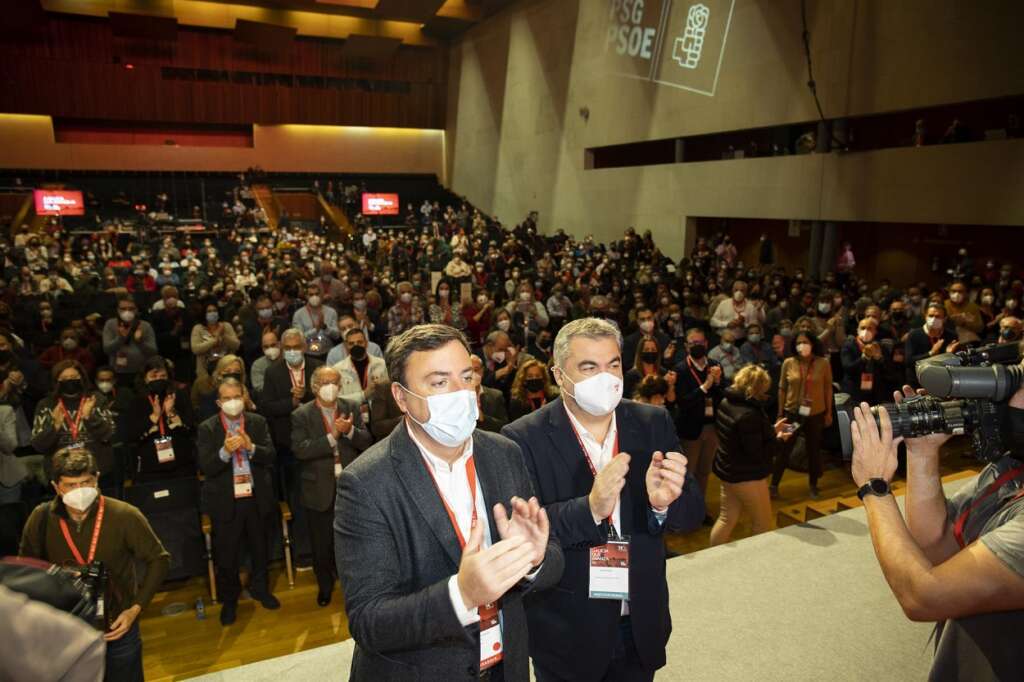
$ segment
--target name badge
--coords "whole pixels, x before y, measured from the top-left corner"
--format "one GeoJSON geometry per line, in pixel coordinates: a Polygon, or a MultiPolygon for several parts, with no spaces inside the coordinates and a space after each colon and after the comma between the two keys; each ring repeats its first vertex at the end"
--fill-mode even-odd
{"type": "Polygon", "coordinates": [[[629,548],[628,537],[624,537],[590,549],[589,598],[596,599],[629,600],[629,548]]]}
{"type": "Polygon", "coordinates": [[[86,445],[83,441],[74,441],[65,446],[67,450],[78,450],[85,449],[86,445]]]}
{"type": "Polygon", "coordinates": [[[123,352],[118,352],[115,357],[115,368],[126,368],[128,365],[128,359],[127,354],[123,352]]]}
{"type": "Polygon", "coordinates": [[[805,417],[810,416],[811,412],[811,406],[808,404],[802,404],[798,409],[798,414],[805,417]]]}
{"type": "Polygon", "coordinates": [[[484,670],[494,666],[503,659],[503,646],[499,610],[496,603],[489,603],[479,607],[478,612],[480,619],[480,669],[484,670]]]}
{"type": "Polygon", "coordinates": [[[871,391],[873,387],[873,374],[866,372],[861,374],[860,389],[862,391],[871,391]]]}
{"type": "Polygon", "coordinates": [[[252,496],[252,480],[251,475],[244,474],[234,475],[234,495],[235,499],[247,498],[252,496]]]}
{"type": "Polygon", "coordinates": [[[709,397],[705,399],[704,417],[714,417],[714,411],[713,400],[709,397]]]}
{"type": "Polygon", "coordinates": [[[342,472],[342,464],[337,458],[334,463],[334,475],[336,479],[339,478],[342,472]]]}
{"type": "Polygon", "coordinates": [[[162,464],[175,461],[175,457],[172,440],[169,436],[155,439],[154,443],[158,462],[162,464]]]}

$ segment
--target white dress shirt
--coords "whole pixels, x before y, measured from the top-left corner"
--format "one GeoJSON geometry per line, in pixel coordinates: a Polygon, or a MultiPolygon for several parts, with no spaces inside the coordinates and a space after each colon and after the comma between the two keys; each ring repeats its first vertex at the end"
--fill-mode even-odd
{"type": "MultiPolygon", "coordinates": [[[[596,438],[579,422],[570,409],[563,403],[564,408],[595,469],[599,472],[612,461],[617,437],[617,419],[615,413],[613,412],[610,426],[603,443],[598,442],[596,438]]],[[[611,522],[617,534],[621,535],[620,513],[621,498],[616,503],[611,518],[611,522]]]]}

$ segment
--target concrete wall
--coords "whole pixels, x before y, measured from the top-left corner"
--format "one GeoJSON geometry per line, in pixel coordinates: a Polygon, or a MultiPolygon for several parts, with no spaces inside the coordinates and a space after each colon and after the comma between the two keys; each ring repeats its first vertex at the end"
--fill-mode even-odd
{"type": "Polygon", "coordinates": [[[49,116],[0,114],[0,167],[91,170],[241,170],[258,165],[267,171],[294,172],[434,173],[444,178],[445,132],[440,130],[301,125],[253,126],[253,147],[186,147],[154,145],[60,144],[55,142],[52,121],[49,116]]]}
{"type": "MultiPolygon", "coordinates": [[[[610,239],[630,225],[652,230],[668,253],[682,254],[686,216],[727,216],[908,222],[956,222],[980,224],[1024,224],[1022,141],[901,149],[839,155],[773,158],[584,171],[584,151],[587,147],[815,120],[818,114],[807,88],[798,0],[735,0],[714,97],[614,74],[604,49],[608,3],[597,0],[524,0],[467,33],[452,49],[447,130],[449,179],[453,189],[508,222],[518,221],[530,210],[539,210],[543,227],[610,239]],[[588,107],[589,121],[578,113],[588,107]]],[[[982,0],[971,4],[953,0],[807,0],[815,74],[825,116],[832,118],[1024,93],[1024,53],[1016,48],[1016,28],[1024,23],[1024,4],[1009,0],[982,0]]]]}

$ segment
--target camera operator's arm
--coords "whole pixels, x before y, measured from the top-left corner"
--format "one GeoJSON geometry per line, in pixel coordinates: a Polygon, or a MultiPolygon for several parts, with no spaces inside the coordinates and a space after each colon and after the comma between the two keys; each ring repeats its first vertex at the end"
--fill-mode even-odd
{"type": "MultiPolygon", "coordinates": [[[[912,538],[892,494],[882,497],[867,495],[864,501],[874,549],[883,573],[893,593],[907,617],[915,621],[939,621],[982,613],[1024,609],[1024,577],[998,558],[984,543],[974,542],[940,565],[935,566],[912,538]]],[[[851,430],[854,444],[853,475],[856,484],[862,485],[872,478],[891,479],[896,467],[896,450],[899,440],[893,441],[891,422],[885,410],[879,410],[880,429],[876,426],[867,404],[863,403],[854,410],[856,420],[851,430]]]]}
{"type": "MultiPolygon", "coordinates": [[[[942,486],[940,470],[940,447],[951,437],[946,434],[939,433],[905,440],[907,448],[907,488],[905,500],[905,513],[907,525],[913,539],[933,564],[941,564],[957,552],[958,548],[948,517],[947,501],[942,486]]],[[[895,392],[894,397],[897,404],[905,398],[914,397],[915,393],[910,386],[903,386],[903,393],[895,392]]]]}

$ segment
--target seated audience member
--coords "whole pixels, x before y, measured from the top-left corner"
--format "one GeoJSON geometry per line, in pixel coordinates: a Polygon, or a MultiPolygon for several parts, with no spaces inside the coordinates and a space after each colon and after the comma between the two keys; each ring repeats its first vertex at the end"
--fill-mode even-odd
{"type": "Polygon", "coordinates": [[[744,508],[750,513],[753,523],[753,535],[775,528],[767,478],[771,472],[776,441],[787,440],[792,436],[785,418],[774,421],[769,412],[769,394],[772,383],[767,371],[757,365],[749,365],[739,371],[731,387],[725,390],[725,395],[718,408],[716,423],[718,445],[712,470],[721,482],[721,504],[719,514],[711,531],[710,546],[728,543],[744,508]]]}
{"type": "Polygon", "coordinates": [[[720,343],[708,352],[708,359],[718,364],[722,369],[724,383],[728,385],[743,364],[741,353],[735,342],[734,330],[725,330],[720,336],[720,343]]]}
{"type": "MultiPolygon", "coordinates": [[[[84,565],[90,560],[102,562],[106,572],[108,587],[103,619],[106,644],[106,680],[143,680],[142,645],[138,617],[157,592],[169,570],[170,556],[139,509],[127,503],[101,494],[99,490],[99,468],[89,449],[60,449],[53,455],[51,481],[56,497],[50,502],[35,507],[26,524],[21,539],[20,556],[41,559],[60,565],[84,565]],[[137,564],[143,564],[145,568],[141,581],[137,575],[137,564]],[[74,524],[74,544],[66,539],[72,537],[69,522],[74,524]],[[95,544],[90,547],[90,538],[96,538],[95,544]]],[[[60,648],[64,643],[52,643],[60,648]]]]}
{"type": "Polygon", "coordinates": [[[549,401],[558,397],[559,393],[550,380],[547,368],[544,364],[534,359],[530,359],[520,365],[511,389],[511,399],[509,405],[509,418],[513,421],[540,408],[549,401]]]}
{"type": "Polygon", "coordinates": [[[249,592],[266,609],[280,608],[279,600],[270,592],[268,572],[268,530],[277,522],[278,506],[274,492],[272,475],[275,453],[266,420],[257,413],[245,411],[242,383],[233,378],[226,378],[218,385],[217,402],[219,413],[199,424],[197,442],[199,465],[204,477],[204,500],[213,525],[214,553],[218,594],[221,602],[220,620],[222,625],[229,626],[235,622],[241,587],[238,572],[243,549],[247,551],[251,561],[249,592]]]}
{"type": "Polygon", "coordinates": [[[58,342],[44,351],[39,358],[39,363],[44,369],[49,370],[55,365],[64,360],[74,360],[80,364],[90,377],[95,369],[95,361],[89,349],[80,345],[78,334],[73,328],[69,327],[62,330],[58,342]]]}
{"type": "Polygon", "coordinates": [[[111,446],[111,439],[114,429],[113,417],[109,410],[107,399],[92,389],[91,381],[81,365],[73,360],[65,360],[54,366],[51,372],[52,380],[52,392],[36,404],[36,411],[33,423],[31,444],[36,451],[44,455],[44,465],[49,472],[49,457],[62,448],[87,448],[96,458],[104,486],[120,484],[111,446]]]}
{"type": "Polygon", "coordinates": [[[191,401],[185,389],[174,381],[173,370],[167,361],[158,355],[147,360],[135,386],[136,403],[131,426],[135,429],[133,462],[129,465],[129,476],[136,482],[195,476],[197,468],[194,452],[195,442],[195,424],[191,401]]]}

